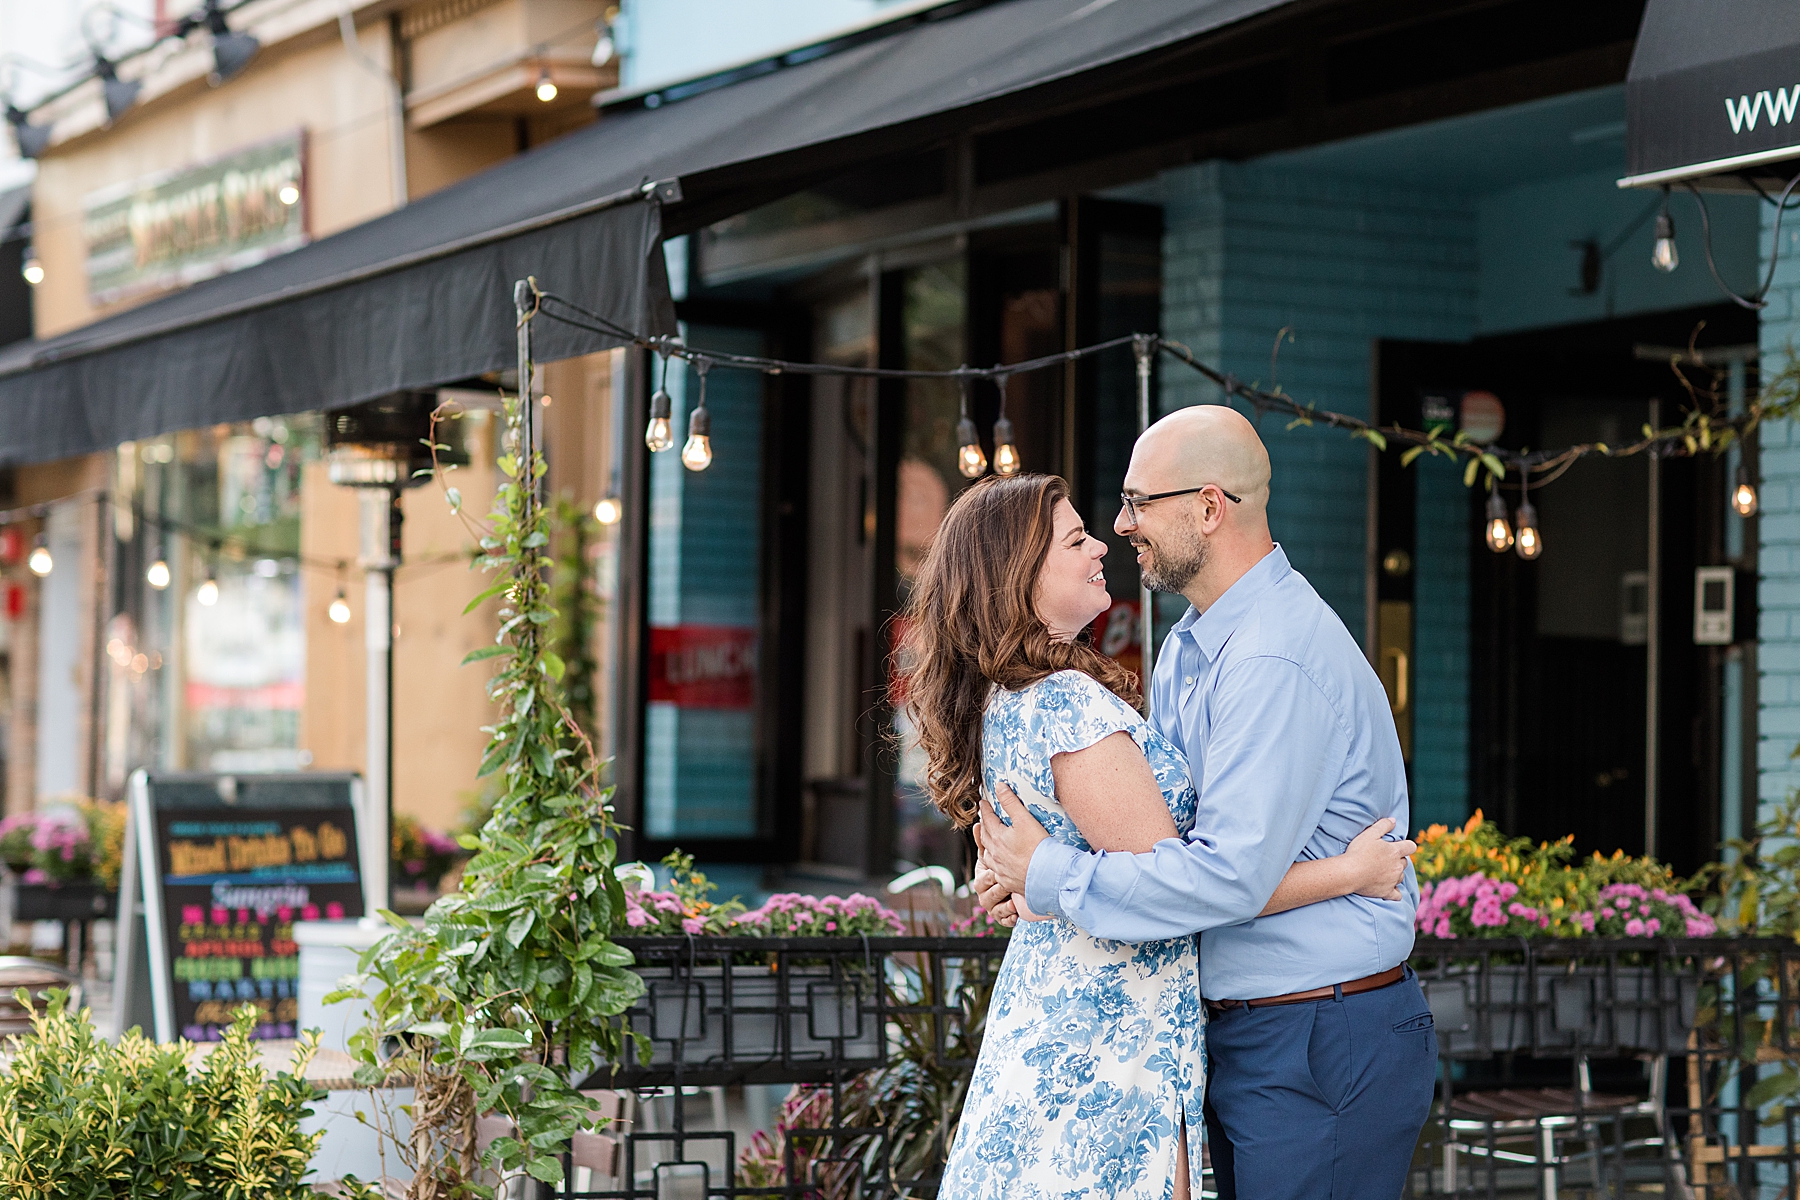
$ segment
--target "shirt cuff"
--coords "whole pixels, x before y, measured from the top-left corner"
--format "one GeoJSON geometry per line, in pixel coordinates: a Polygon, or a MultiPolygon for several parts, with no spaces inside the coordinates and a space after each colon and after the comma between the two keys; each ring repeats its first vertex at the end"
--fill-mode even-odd
{"type": "Polygon", "coordinates": [[[1083,854],[1073,846],[1053,838],[1045,838],[1036,847],[1027,872],[1025,898],[1028,907],[1035,913],[1046,916],[1062,916],[1060,905],[1060,891],[1070,867],[1083,854]]]}

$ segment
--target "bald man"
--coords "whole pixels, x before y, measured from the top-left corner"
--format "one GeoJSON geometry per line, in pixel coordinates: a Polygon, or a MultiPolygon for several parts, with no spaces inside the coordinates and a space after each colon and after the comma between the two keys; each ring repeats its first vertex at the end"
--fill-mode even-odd
{"type": "Polygon", "coordinates": [[[1343,853],[1352,837],[1385,816],[1409,828],[1406,774],[1386,694],[1354,638],[1272,540],[1266,518],[1271,475],[1267,452],[1249,421],[1227,406],[1185,408],[1152,425],[1134,447],[1115,529],[1137,547],[1143,579],[1153,590],[1183,594],[1191,605],[1163,644],[1150,689],[1152,724],[1186,754],[1199,796],[1199,814],[1188,840],[1168,839],[1147,853],[1085,853],[1049,837],[1015,796],[1001,790],[1009,824],[982,812],[983,867],[976,881],[987,907],[1010,919],[1012,894],[1036,913],[1063,917],[1095,936],[1137,943],[1201,933],[1201,985],[1208,1016],[1207,1136],[1221,1200],[1396,1200],[1433,1096],[1437,1049],[1429,1008],[1409,967],[1418,886],[1409,867],[1399,902],[1351,896],[1259,918],[1290,863],[1343,853]]]}

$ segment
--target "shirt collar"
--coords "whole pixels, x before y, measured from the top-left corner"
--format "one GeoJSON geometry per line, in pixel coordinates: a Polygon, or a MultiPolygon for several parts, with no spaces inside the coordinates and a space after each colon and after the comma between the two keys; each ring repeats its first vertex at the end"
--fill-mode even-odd
{"type": "Polygon", "coordinates": [[[1231,635],[1266,591],[1288,575],[1292,568],[1280,544],[1276,543],[1270,552],[1228,588],[1205,613],[1199,613],[1191,604],[1173,631],[1193,638],[1209,662],[1215,660],[1231,635]]]}

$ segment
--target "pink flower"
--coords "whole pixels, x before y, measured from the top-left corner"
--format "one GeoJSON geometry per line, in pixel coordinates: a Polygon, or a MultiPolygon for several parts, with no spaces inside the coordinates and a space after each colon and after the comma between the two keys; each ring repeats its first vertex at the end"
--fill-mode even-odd
{"type": "Polygon", "coordinates": [[[1624,931],[1627,936],[1635,937],[1640,936],[1645,936],[1646,930],[1643,920],[1634,918],[1626,923],[1624,931]]]}
{"type": "Polygon", "coordinates": [[[691,934],[699,934],[704,932],[705,923],[702,919],[695,917],[683,918],[681,923],[684,932],[691,934]]]}

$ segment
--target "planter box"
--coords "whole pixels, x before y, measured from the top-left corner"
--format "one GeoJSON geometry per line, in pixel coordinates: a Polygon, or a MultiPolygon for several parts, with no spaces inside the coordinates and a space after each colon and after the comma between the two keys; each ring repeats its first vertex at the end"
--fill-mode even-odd
{"type": "Polygon", "coordinates": [[[96,883],[72,883],[60,885],[14,883],[13,920],[24,921],[41,920],[72,921],[111,917],[115,910],[116,894],[106,890],[96,883]]]}
{"type": "Polygon", "coordinates": [[[790,965],[777,972],[766,966],[674,965],[651,964],[637,968],[646,983],[646,994],[623,1016],[627,1028],[650,1039],[654,1052],[640,1067],[667,1072],[679,1062],[685,1075],[758,1072],[758,1068],[809,1066],[864,1070],[883,1061],[881,1024],[875,992],[880,977],[825,965],[790,965]]]}
{"type": "Polygon", "coordinates": [[[1694,968],[1664,945],[1638,942],[1628,952],[1582,939],[1546,939],[1531,943],[1525,962],[1454,961],[1454,953],[1493,954],[1497,947],[1470,942],[1451,950],[1437,942],[1429,956],[1415,955],[1445,1057],[1464,1058],[1511,1052],[1564,1056],[1582,1051],[1606,1055],[1683,1053],[1696,1020],[1700,979],[1694,968]],[[1651,958],[1654,962],[1618,961],[1628,955],[1634,959],[1651,958]]]}

